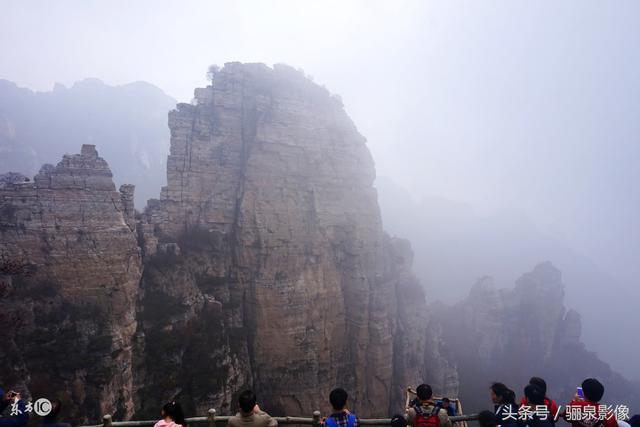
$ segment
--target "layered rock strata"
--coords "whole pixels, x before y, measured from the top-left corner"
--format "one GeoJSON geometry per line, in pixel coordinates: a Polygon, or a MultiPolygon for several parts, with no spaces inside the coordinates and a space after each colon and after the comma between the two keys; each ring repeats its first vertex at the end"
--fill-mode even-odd
{"type": "Polygon", "coordinates": [[[327,394],[337,384],[351,391],[353,406],[366,415],[383,415],[403,397],[404,380],[423,378],[431,368],[425,361],[439,359],[437,347],[427,344],[424,295],[406,267],[396,266],[383,231],[373,181],[375,176],[374,165],[364,140],[344,111],[341,101],[288,66],[230,63],[214,76],[213,85],[195,91],[195,105],[181,104],[170,114],[171,150],[168,162],[168,186],[162,189],[160,200],[150,201],[140,224],[146,267],[142,283],[140,334],[145,335],[145,349],[139,372],[147,373],[139,381],[144,411],[177,394],[187,397],[198,413],[211,406],[227,408],[238,390],[250,386],[265,396],[265,407],[277,413],[309,413],[318,407],[328,411],[327,394]],[[161,367],[156,372],[143,368],[152,364],[161,367]]]}
{"type": "Polygon", "coordinates": [[[0,186],[0,225],[1,283],[0,315],[2,320],[0,362],[3,386],[13,386],[28,393],[33,397],[52,396],[62,399],[72,418],[80,420],[99,419],[103,413],[114,413],[121,417],[132,416],[134,408],[132,390],[132,338],[136,328],[135,310],[137,291],[141,274],[141,259],[133,224],[128,213],[132,188],[117,192],[108,166],[92,145],[84,145],[80,154],[66,155],[57,166],[45,165],[33,180],[5,180],[0,186]]]}
{"type": "Polygon", "coordinates": [[[439,393],[456,394],[456,369],[443,358],[438,326],[428,314],[423,291],[411,272],[412,255],[408,242],[384,236],[374,185],[375,169],[364,139],[344,111],[340,100],[291,67],[230,63],[214,76],[213,85],[196,90],[194,104],[180,104],[169,115],[171,149],[167,164],[167,185],[140,215],[133,210],[133,186],[124,185],[116,192],[109,167],[92,146],[84,145],[81,154],[66,156],[56,167],[45,165],[32,183],[15,174],[0,179],[2,250],[8,260],[2,275],[2,314],[16,329],[3,329],[3,342],[10,343],[0,351],[3,385],[17,384],[33,396],[57,394],[65,401],[66,418],[79,422],[95,421],[108,412],[120,419],[156,417],[161,406],[172,399],[182,401],[186,414],[203,414],[212,406],[222,413],[234,412],[235,396],[246,387],[257,390],[263,407],[275,414],[309,414],[316,409],[328,412],[327,393],[338,385],[350,391],[351,405],[361,416],[381,416],[401,410],[406,386],[428,380],[439,393]]]}

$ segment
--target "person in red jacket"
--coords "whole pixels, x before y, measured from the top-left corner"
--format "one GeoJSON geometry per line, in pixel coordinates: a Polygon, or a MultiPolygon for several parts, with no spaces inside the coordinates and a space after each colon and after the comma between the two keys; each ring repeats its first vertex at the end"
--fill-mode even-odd
{"type": "MultiPolygon", "coordinates": [[[[559,408],[555,401],[546,396],[547,389],[547,385],[545,380],[539,377],[532,377],[529,381],[529,385],[533,385],[537,386],[541,389],[544,394],[544,405],[546,405],[549,412],[550,417],[557,421],[559,414],[559,408]]],[[[523,396],[520,402],[520,406],[527,405],[527,401],[526,396],[523,396]]]]}
{"type": "Polygon", "coordinates": [[[582,392],[583,396],[576,395],[574,399],[567,405],[567,409],[564,414],[565,421],[572,423],[572,427],[618,427],[617,420],[612,412],[601,414],[601,408],[599,402],[602,398],[604,394],[604,387],[596,378],[588,378],[582,382],[582,392]],[[575,412],[582,414],[581,419],[576,419],[575,412]],[[571,408],[581,409],[574,412],[571,408]],[[583,416],[588,413],[590,416],[583,416]]]}

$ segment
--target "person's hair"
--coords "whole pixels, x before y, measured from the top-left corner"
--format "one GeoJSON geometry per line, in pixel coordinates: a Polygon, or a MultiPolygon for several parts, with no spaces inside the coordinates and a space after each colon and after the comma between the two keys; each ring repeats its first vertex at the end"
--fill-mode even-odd
{"type": "Polygon", "coordinates": [[[62,402],[58,399],[53,399],[49,402],[51,402],[51,409],[49,413],[43,417],[44,423],[51,423],[56,421],[60,412],[61,412],[62,406],[62,402]]]}
{"type": "Polygon", "coordinates": [[[391,427],[407,427],[407,421],[405,417],[399,414],[395,414],[391,419],[391,427]]]}
{"type": "Polygon", "coordinates": [[[417,387],[416,392],[417,395],[419,399],[423,401],[431,399],[431,398],[433,394],[431,386],[427,384],[422,384],[417,387]]]}
{"type": "Polygon", "coordinates": [[[168,417],[172,419],[175,423],[184,426],[182,427],[186,426],[184,414],[181,405],[177,402],[173,401],[164,405],[162,409],[162,413],[164,417],[168,417]]]}
{"type": "Polygon", "coordinates": [[[542,391],[545,396],[546,396],[547,390],[547,385],[544,379],[543,379],[539,377],[533,377],[529,380],[529,384],[538,386],[542,391]]]}
{"type": "Polygon", "coordinates": [[[254,408],[256,404],[257,399],[255,394],[250,390],[246,390],[241,392],[238,399],[240,408],[243,413],[250,413],[254,408]]]}
{"type": "Polygon", "coordinates": [[[340,388],[336,388],[331,391],[329,396],[329,400],[332,406],[336,410],[341,410],[345,408],[347,401],[348,397],[348,393],[344,389],[340,388]]]}
{"type": "Polygon", "coordinates": [[[515,392],[507,387],[505,384],[496,382],[491,385],[491,389],[495,395],[501,398],[503,404],[510,404],[515,405],[515,392]]]}
{"type": "Polygon", "coordinates": [[[533,384],[529,384],[524,388],[524,392],[525,396],[530,403],[537,405],[544,405],[544,394],[542,390],[539,386],[533,384]]]}
{"type": "Polygon", "coordinates": [[[441,399],[443,402],[447,401],[445,402],[450,402],[450,399],[448,397],[444,397],[441,399]]]}
{"type": "Polygon", "coordinates": [[[478,422],[480,426],[481,427],[494,427],[498,424],[498,420],[495,414],[491,411],[486,410],[481,412],[480,412],[478,416],[478,422]]]}
{"type": "Polygon", "coordinates": [[[583,391],[584,395],[589,401],[594,402],[599,402],[603,396],[604,392],[604,386],[597,379],[593,378],[588,378],[583,381],[582,386],[583,391]]]}
{"type": "Polygon", "coordinates": [[[634,415],[627,421],[631,426],[632,427],[640,427],[640,415],[634,415]]]}

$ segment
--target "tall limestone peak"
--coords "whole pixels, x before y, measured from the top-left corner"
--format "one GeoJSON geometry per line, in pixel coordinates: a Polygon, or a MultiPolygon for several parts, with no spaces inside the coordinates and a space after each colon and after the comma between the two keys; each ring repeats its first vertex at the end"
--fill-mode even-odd
{"type": "MultiPolygon", "coordinates": [[[[419,312],[424,307],[424,296],[417,281],[410,279],[410,261],[400,246],[392,248],[384,235],[373,182],[375,175],[373,160],[361,136],[338,99],[291,67],[230,63],[213,76],[213,85],[196,90],[194,104],[180,104],[169,116],[171,142],[166,185],[158,200],[149,201],[141,226],[145,256],[141,332],[147,337],[139,372],[146,373],[137,381],[145,402],[142,413],[179,393],[200,413],[212,404],[227,409],[237,391],[248,386],[269,397],[264,406],[276,413],[309,413],[314,409],[328,410],[326,396],[335,385],[347,388],[361,415],[384,415],[391,408],[398,410],[406,385],[394,383],[394,375],[422,382],[438,355],[437,346],[425,346],[427,321],[419,312]],[[418,354],[401,353],[410,342],[418,354]],[[168,338],[174,345],[168,348],[161,343],[168,338]],[[166,372],[176,372],[176,377],[167,378],[166,372]],[[412,292],[422,298],[406,298],[412,292]],[[416,359],[415,365],[401,359],[416,359]]],[[[448,387],[456,387],[455,376],[446,375],[448,387]]]]}

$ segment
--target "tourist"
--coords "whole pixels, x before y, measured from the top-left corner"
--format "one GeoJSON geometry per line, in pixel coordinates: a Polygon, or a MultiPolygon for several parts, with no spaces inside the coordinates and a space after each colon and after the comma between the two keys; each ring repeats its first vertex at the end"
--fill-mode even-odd
{"type": "Polygon", "coordinates": [[[515,402],[515,393],[504,384],[495,382],[491,385],[490,390],[492,402],[494,403],[494,413],[496,416],[500,425],[504,427],[516,427],[518,423],[518,407],[515,402]]]}
{"type": "Polygon", "coordinates": [[[324,419],[324,425],[328,427],[358,427],[359,424],[357,416],[349,411],[347,406],[348,394],[343,388],[336,388],[330,392],[329,399],[331,405],[333,409],[333,413],[324,419]]]}
{"type": "Polygon", "coordinates": [[[185,427],[186,425],[183,412],[180,404],[174,401],[172,401],[164,405],[161,411],[161,415],[162,419],[157,422],[153,427],[185,427]]]}
{"type": "Polygon", "coordinates": [[[478,415],[478,423],[480,427],[494,427],[498,426],[498,420],[496,416],[493,412],[486,410],[481,412],[478,415]]]}
{"type": "Polygon", "coordinates": [[[437,405],[448,412],[446,413],[450,416],[454,416],[456,413],[455,408],[451,403],[450,399],[446,397],[443,397],[437,404],[437,405]]]}
{"type": "Polygon", "coordinates": [[[71,427],[70,423],[59,422],[58,417],[60,413],[62,408],[62,404],[59,399],[55,399],[51,401],[51,409],[49,414],[45,415],[42,422],[41,427],[71,427]]]}
{"type": "Polygon", "coordinates": [[[583,381],[581,387],[582,397],[579,391],[568,405],[570,407],[580,407],[580,413],[585,414],[589,413],[595,415],[592,417],[581,417],[581,420],[568,420],[571,411],[567,410],[564,414],[565,419],[572,424],[572,427],[619,427],[614,414],[610,413],[603,415],[604,421],[600,421],[600,410],[599,403],[603,396],[605,390],[603,384],[594,378],[588,378],[583,381]]]}
{"type": "Polygon", "coordinates": [[[542,388],[534,384],[529,384],[524,388],[525,399],[524,403],[521,407],[519,418],[522,424],[531,427],[554,427],[555,423],[554,416],[550,413],[548,408],[545,403],[545,394],[542,388]]]}
{"type": "Polygon", "coordinates": [[[427,384],[421,384],[416,390],[418,400],[416,404],[407,410],[407,418],[408,424],[414,427],[451,427],[452,423],[445,409],[440,408],[432,399],[433,395],[431,386],[427,384]]]}
{"type": "Polygon", "coordinates": [[[257,403],[257,396],[250,390],[245,390],[240,394],[238,399],[239,407],[239,412],[234,416],[230,417],[228,424],[228,427],[274,427],[278,425],[277,421],[264,411],[262,411],[257,403]]]}
{"type": "Polygon", "coordinates": [[[407,421],[405,417],[399,414],[396,414],[392,416],[390,425],[392,426],[390,427],[407,427],[407,421]]]}
{"type": "MultiPolygon", "coordinates": [[[[543,405],[545,405],[549,411],[554,420],[557,420],[559,413],[559,409],[555,401],[546,396],[547,390],[547,385],[545,380],[539,377],[533,377],[529,380],[529,384],[538,386],[541,389],[545,396],[543,405]]],[[[527,397],[523,396],[520,403],[522,405],[526,404],[526,398],[527,397]]]]}
{"type": "Polygon", "coordinates": [[[9,415],[4,416],[0,416],[0,427],[23,427],[27,424],[29,417],[26,407],[26,403],[22,398],[20,393],[14,391],[10,391],[4,394],[4,390],[0,389],[0,415],[9,407],[9,415]],[[15,408],[15,413],[12,413],[15,408]]]}

